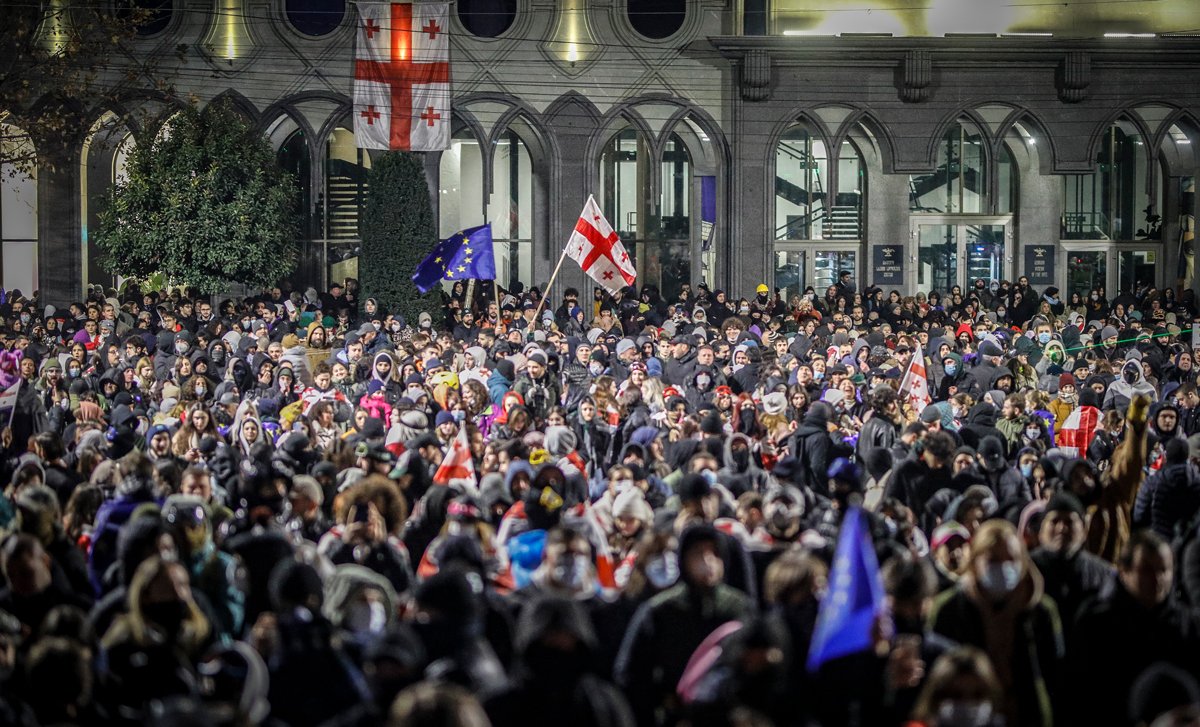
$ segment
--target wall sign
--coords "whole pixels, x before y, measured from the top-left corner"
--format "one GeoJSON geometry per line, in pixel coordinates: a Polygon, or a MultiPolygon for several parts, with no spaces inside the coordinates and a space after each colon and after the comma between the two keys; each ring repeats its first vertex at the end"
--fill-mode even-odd
{"type": "Polygon", "coordinates": [[[1028,277],[1031,286],[1050,286],[1055,284],[1056,262],[1056,253],[1054,245],[1025,245],[1024,250],[1024,269],[1020,272],[1028,277]]]}
{"type": "Polygon", "coordinates": [[[873,275],[872,281],[874,285],[881,287],[891,286],[898,287],[903,286],[903,261],[904,245],[874,245],[872,261],[873,275]]]}

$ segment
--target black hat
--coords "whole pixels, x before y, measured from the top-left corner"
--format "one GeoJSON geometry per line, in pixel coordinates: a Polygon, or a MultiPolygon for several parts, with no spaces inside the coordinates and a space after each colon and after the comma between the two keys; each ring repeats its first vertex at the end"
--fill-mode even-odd
{"type": "Polygon", "coordinates": [[[712,486],[706,478],[699,474],[692,473],[684,476],[681,480],[678,486],[678,493],[681,501],[686,502],[698,500],[704,498],[712,492],[712,486]]]}
{"type": "Polygon", "coordinates": [[[1062,491],[1053,495],[1047,503],[1045,509],[1045,513],[1058,512],[1068,512],[1078,515],[1081,519],[1085,517],[1085,512],[1080,500],[1072,492],[1062,491]]]}
{"type": "Polygon", "coordinates": [[[979,354],[986,356],[1003,356],[1003,351],[994,341],[990,340],[984,340],[979,346],[979,354]]]}
{"type": "Polygon", "coordinates": [[[1004,468],[1006,462],[1005,458],[1003,442],[991,434],[983,438],[979,445],[978,452],[983,462],[985,469],[994,472],[1004,468]]]}

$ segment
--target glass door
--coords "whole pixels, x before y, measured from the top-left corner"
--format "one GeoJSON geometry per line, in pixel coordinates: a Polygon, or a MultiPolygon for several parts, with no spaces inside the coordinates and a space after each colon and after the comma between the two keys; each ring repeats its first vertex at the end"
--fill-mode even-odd
{"type": "Polygon", "coordinates": [[[966,286],[976,279],[991,281],[1004,279],[1008,268],[1007,247],[1011,218],[961,215],[920,215],[912,217],[912,236],[916,243],[917,259],[915,274],[909,274],[910,286],[921,292],[939,291],[945,293],[956,285],[966,286]]]}
{"type": "Polygon", "coordinates": [[[1108,262],[1109,250],[1106,246],[1080,246],[1065,244],[1063,255],[1065,262],[1061,269],[1065,270],[1065,284],[1062,288],[1062,298],[1069,301],[1071,294],[1078,292],[1085,301],[1092,289],[1109,287],[1108,274],[1110,267],[1108,262]]]}
{"type": "Polygon", "coordinates": [[[958,263],[958,246],[957,229],[954,225],[942,224],[923,224],[918,226],[918,272],[917,289],[922,292],[939,291],[946,292],[954,285],[959,284],[958,263]]]}
{"type": "Polygon", "coordinates": [[[1159,286],[1159,274],[1158,265],[1161,260],[1160,250],[1156,249],[1126,249],[1118,248],[1118,278],[1116,292],[1128,292],[1135,293],[1150,286],[1159,286]]]}

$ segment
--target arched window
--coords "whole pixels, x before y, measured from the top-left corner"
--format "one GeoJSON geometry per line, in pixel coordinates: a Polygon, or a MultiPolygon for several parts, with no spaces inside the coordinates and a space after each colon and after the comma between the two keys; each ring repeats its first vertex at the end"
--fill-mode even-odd
{"type": "Polygon", "coordinates": [[[775,218],[776,240],[806,240],[821,239],[826,220],[829,173],[829,159],[825,142],[813,134],[808,126],[800,124],[788,128],[776,148],[775,193],[776,209],[775,218]]]}
{"type": "Polygon", "coordinates": [[[498,138],[493,149],[492,164],[492,190],[487,207],[487,219],[491,222],[496,246],[498,279],[504,281],[519,280],[527,284],[532,283],[533,175],[532,160],[526,143],[514,130],[509,129],[498,138]]]}
{"type": "Polygon", "coordinates": [[[1125,241],[1135,240],[1139,228],[1145,226],[1145,210],[1151,204],[1145,185],[1149,160],[1144,139],[1132,122],[1122,119],[1110,126],[1102,136],[1094,170],[1085,174],[1063,175],[1063,206],[1062,239],[1118,240],[1125,241]]]}
{"type": "Polygon", "coordinates": [[[277,160],[280,167],[292,177],[298,193],[298,207],[302,215],[300,231],[301,236],[306,238],[312,236],[311,221],[308,213],[311,208],[311,159],[303,130],[296,130],[291,133],[277,152],[277,160]]]}
{"type": "Polygon", "coordinates": [[[92,233],[99,226],[99,213],[103,210],[114,187],[127,179],[126,167],[137,142],[126,125],[116,114],[110,112],[103,115],[92,127],[82,146],[81,153],[80,197],[82,241],[84,245],[83,282],[87,284],[101,284],[107,287],[118,285],[118,278],[104,269],[100,252],[91,241],[92,233]]]}
{"type": "Polygon", "coordinates": [[[0,242],[2,246],[2,268],[0,282],[6,290],[20,289],[23,294],[29,295],[37,288],[38,264],[37,256],[38,236],[38,208],[36,150],[28,134],[16,126],[0,123],[0,153],[7,163],[0,164],[0,242]]]}
{"type": "MultiPolygon", "coordinates": [[[[463,127],[452,133],[450,147],[442,153],[440,161],[439,188],[439,229],[443,239],[457,231],[482,224],[486,221],[483,212],[483,191],[484,175],[483,160],[479,142],[469,128],[463,127]]],[[[493,224],[494,238],[497,233],[493,224]]]]}
{"type": "Polygon", "coordinates": [[[359,221],[365,207],[368,185],[368,176],[371,165],[369,154],[355,145],[353,130],[340,126],[332,132],[325,146],[325,186],[321,205],[323,238],[332,240],[359,239],[359,221]]]}
{"type": "Polygon", "coordinates": [[[952,214],[988,213],[989,209],[987,200],[988,164],[984,138],[978,127],[964,118],[949,128],[940,142],[935,170],[932,174],[910,176],[910,211],[952,214]]]}
{"type": "Polygon", "coordinates": [[[173,8],[173,0],[118,0],[114,8],[118,18],[125,20],[133,18],[136,12],[140,21],[137,27],[137,33],[141,36],[151,36],[163,32],[169,25],[172,18],[173,8]]]}
{"type": "Polygon", "coordinates": [[[639,133],[630,126],[613,135],[602,150],[600,163],[601,167],[602,208],[608,217],[610,223],[625,243],[635,243],[641,236],[640,222],[646,217],[645,210],[648,201],[648,189],[645,167],[647,154],[644,142],[639,133]]]}
{"type": "Polygon", "coordinates": [[[346,10],[346,0],[286,0],[285,9],[288,20],[296,30],[305,35],[317,37],[329,34],[336,30],[342,23],[346,10]]]}
{"type": "Polygon", "coordinates": [[[476,37],[491,38],[499,36],[510,28],[516,17],[516,0],[459,0],[456,4],[459,19],[466,30],[476,37]]]}
{"type": "Polygon", "coordinates": [[[682,27],[687,11],[687,0],[627,0],[626,10],[629,20],[635,31],[647,38],[658,40],[674,35],[682,27]]]}

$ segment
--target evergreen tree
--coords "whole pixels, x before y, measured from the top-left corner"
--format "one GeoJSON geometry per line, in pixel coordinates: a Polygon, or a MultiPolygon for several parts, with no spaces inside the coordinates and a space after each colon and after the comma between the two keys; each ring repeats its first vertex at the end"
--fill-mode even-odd
{"type": "Polygon", "coordinates": [[[126,180],[116,186],[102,215],[96,242],[110,271],[141,281],[159,272],[171,283],[193,286],[205,292],[219,292],[235,282],[255,287],[270,287],[293,271],[298,257],[295,183],[279,169],[269,142],[227,103],[216,103],[201,112],[191,107],[173,118],[151,144],[138,144],[129,161],[126,180]]]}
{"type": "Polygon", "coordinates": [[[433,247],[438,239],[423,165],[419,155],[402,152],[388,152],[374,160],[371,171],[367,204],[360,224],[361,248],[359,275],[362,290],[360,301],[372,296],[390,312],[402,316],[411,325],[415,325],[421,310],[433,310],[438,300],[436,289],[422,297],[411,279],[417,265],[433,247]]]}

